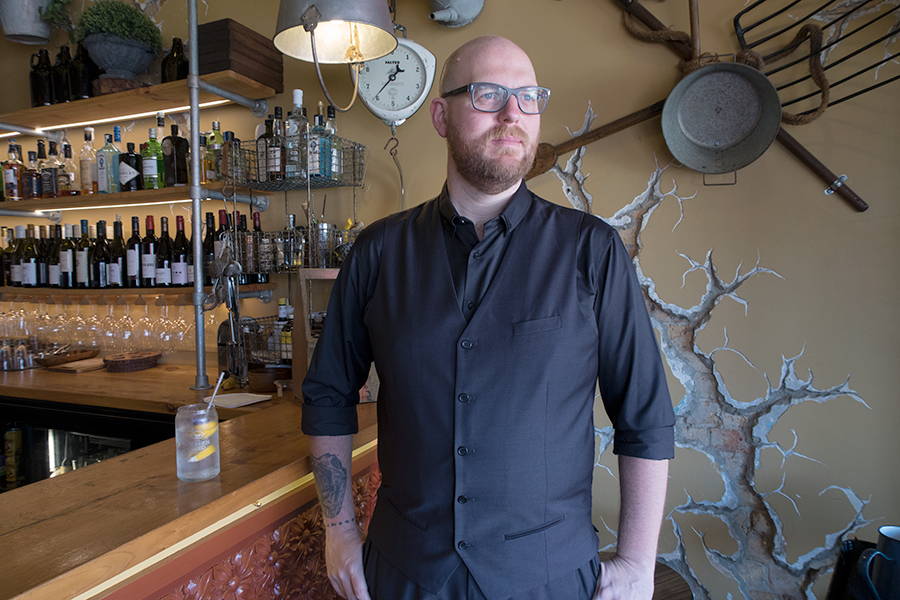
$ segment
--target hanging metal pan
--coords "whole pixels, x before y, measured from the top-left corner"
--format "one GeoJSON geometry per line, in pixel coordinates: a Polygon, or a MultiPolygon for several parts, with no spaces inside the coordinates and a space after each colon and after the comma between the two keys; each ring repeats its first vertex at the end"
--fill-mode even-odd
{"type": "Polygon", "coordinates": [[[774,140],[780,127],[781,107],[776,89],[765,75],[749,66],[738,63],[715,63],[696,70],[681,80],[668,96],[662,112],[662,127],[666,143],[675,158],[686,166],[698,172],[716,174],[732,172],[748,165],[762,155],[774,140]]]}

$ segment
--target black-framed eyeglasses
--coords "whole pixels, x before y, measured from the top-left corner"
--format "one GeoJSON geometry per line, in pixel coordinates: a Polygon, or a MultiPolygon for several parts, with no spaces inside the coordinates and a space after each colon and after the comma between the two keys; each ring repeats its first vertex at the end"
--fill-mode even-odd
{"type": "Polygon", "coordinates": [[[477,110],[483,112],[498,112],[504,108],[511,94],[516,97],[520,111],[525,114],[541,114],[547,107],[550,95],[550,89],[538,86],[530,86],[518,88],[508,88],[499,84],[480,82],[475,82],[447,92],[440,97],[445,98],[454,95],[470,92],[472,105],[477,110]]]}

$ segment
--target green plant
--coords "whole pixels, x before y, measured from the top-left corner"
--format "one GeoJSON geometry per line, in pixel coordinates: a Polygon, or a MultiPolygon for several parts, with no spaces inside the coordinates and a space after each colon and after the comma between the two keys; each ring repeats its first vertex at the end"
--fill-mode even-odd
{"type": "Polygon", "coordinates": [[[148,44],[158,55],[162,47],[161,34],[155,23],[139,9],[133,5],[115,0],[97,0],[94,4],[87,8],[82,15],[76,29],[76,40],[81,41],[88,35],[96,33],[105,33],[148,44]]]}
{"type": "Polygon", "coordinates": [[[51,0],[45,7],[39,7],[39,14],[41,19],[51,25],[64,31],[68,34],[70,42],[74,41],[74,26],[67,6],[73,1],[71,0],[51,0]]]}

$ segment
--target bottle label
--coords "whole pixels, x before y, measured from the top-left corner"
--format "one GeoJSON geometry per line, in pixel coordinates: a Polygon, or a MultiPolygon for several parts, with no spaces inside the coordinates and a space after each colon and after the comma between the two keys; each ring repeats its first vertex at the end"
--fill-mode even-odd
{"type": "Polygon", "coordinates": [[[147,157],[142,159],[142,163],[143,175],[145,179],[147,178],[158,177],[158,166],[156,157],[147,157]]]}
{"type": "Polygon", "coordinates": [[[120,162],[119,168],[120,184],[121,186],[125,186],[138,176],[140,172],[130,165],[125,162],[120,162]]]}
{"type": "Polygon", "coordinates": [[[140,277],[140,269],[139,250],[135,248],[133,249],[128,249],[126,253],[126,259],[127,277],[140,277]]]}
{"type": "Polygon", "coordinates": [[[159,268],[161,267],[156,267],[155,272],[157,285],[170,285],[172,282],[173,276],[171,268],[167,267],[159,268]]]}
{"type": "Polygon", "coordinates": [[[76,282],[80,284],[82,283],[86,284],[89,283],[89,278],[88,274],[89,270],[89,261],[88,250],[77,250],[75,253],[75,268],[76,282]]]}
{"type": "Polygon", "coordinates": [[[99,152],[97,156],[98,182],[98,193],[109,193],[107,171],[107,160],[104,152],[99,152]]]}
{"type": "Polygon", "coordinates": [[[119,262],[114,263],[107,263],[107,281],[110,286],[117,286],[117,287],[122,285],[121,270],[121,266],[119,262]]]}
{"type": "Polygon", "coordinates": [[[175,285],[186,285],[188,282],[188,276],[189,266],[187,262],[175,262],[172,264],[171,275],[171,283],[175,285]]]}
{"type": "Polygon", "coordinates": [[[146,279],[156,279],[156,254],[141,254],[141,276],[146,279]]]}
{"type": "Polygon", "coordinates": [[[73,250],[65,250],[59,252],[59,269],[60,273],[69,273],[73,272],[74,267],[73,254],[73,250]]]}
{"type": "Polygon", "coordinates": [[[49,265],[48,273],[49,279],[49,285],[53,287],[58,287],[60,284],[60,265],[49,265]]]}
{"type": "Polygon", "coordinates": [[[37,286],[37,264],[34,262],[21,263],[21,284],[24,286],[37,286]]]}

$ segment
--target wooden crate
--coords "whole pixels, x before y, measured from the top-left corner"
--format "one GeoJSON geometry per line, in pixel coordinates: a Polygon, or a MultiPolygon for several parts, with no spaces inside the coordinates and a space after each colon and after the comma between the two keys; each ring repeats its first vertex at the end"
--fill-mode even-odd
{"type": "Polygon", "coordinates": [[[274,89],[277,94],[283,92],[283,57],[271,40],[231,19],[225,19],[198,26],[199,75],[226,70],[233,71],[274,89]]]}

